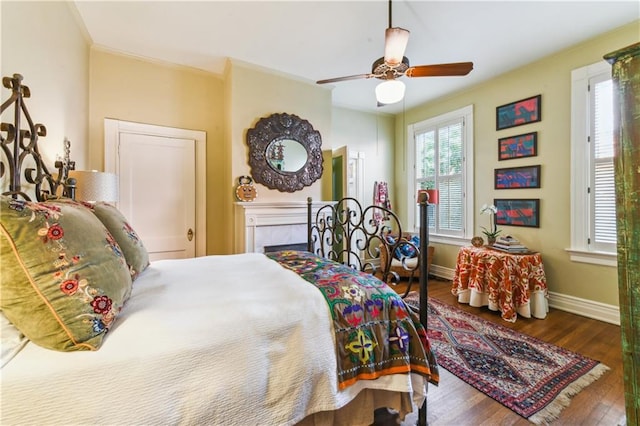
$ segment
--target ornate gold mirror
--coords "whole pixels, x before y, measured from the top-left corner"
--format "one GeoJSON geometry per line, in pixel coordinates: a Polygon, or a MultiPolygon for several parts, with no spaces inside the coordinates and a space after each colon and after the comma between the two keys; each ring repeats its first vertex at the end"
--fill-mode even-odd
{"type": "Polygon", "coordinates": [[[315,130],[309,122],[295,115],[280,113],[259,119],[255,127],[247,131],[247,143],[249,147],[249,163],[254,181],[270,188],[285,192],[294,192],[312,184],[321,177],[323,170],[323,160],[321,146],[322,140],[319,132],[315,130]]]}

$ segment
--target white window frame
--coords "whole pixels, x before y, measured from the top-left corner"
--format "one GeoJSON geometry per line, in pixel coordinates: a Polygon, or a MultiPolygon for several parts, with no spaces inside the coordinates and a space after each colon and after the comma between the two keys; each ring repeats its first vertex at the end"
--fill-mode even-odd
{"type": "Polygon", "coordinates": [[[473,136],[473,104],[408,126],[407,131],[408,136],[406,145],[407,161],[406,167],[407,173],[407,185],[409,193],[407,200],[408,223],[412,226],[414,232],[418,232],[419,225],[415,207],[417,190],[416,181],[415,134],[425,128],[430,128],[446,122],[461,118],[464,124],[463,129],[463,200],[463,230],[461,236],[440,235],[435,233],[435,229],[429,228],[429,240],[433,242],[462,246],[467,245],[473,231],[473,210],[474,202],[473,195],[474,191],[473,148],[474,143],[473,136]]]}
{"type": "Polygon", "coordinates": [[[591,79],[600,74],[607,73],[611,76],[611,65],[606,62],[602,61],[572,71],[571,118],[571,247],[567,249],[572,261],[617,267],[617,256],[615,250],[611,251],[597,250],[588,244],[590,236],[590,225],[592,221],[589,215],[591,211],[590,204],[590,197],[586,189],[590,186],[593,165],[590,159],[590,147],[587,142],[590,134],[590,106],[589,83],[591,79]]]}

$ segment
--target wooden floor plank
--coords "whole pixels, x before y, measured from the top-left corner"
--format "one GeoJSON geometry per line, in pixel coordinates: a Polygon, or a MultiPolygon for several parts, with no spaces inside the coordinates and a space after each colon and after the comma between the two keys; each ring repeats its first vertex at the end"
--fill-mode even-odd
{"type": "MultiPolygon", "coordinates": [[[[600,361],[612,369],[588,386],[572,399],[571,404],[563,410],[560,417],[554,424],[563,425],[593,425],[612,426],[625,424],[624,394],[620,327],[615,325],[595,320],[552,308],[544,320],[523,318],[519,317],[515,323],[509,323],[501,319],[500,314],[485,307],[477,308],[458,303],[450,291],[452,282],[438,279],[429,279],[429,295],[451,305],[490,321],[600,361]]],[[[461,426],[472,425],[529,425],[528,421],[441,368],[441,383],[439,387],[430,386],[428,393],[428,421],[430,426],[451,425],[461,426]]],[[[405,290],[401,283],[394,288],[400,295],[405,290]]]]}

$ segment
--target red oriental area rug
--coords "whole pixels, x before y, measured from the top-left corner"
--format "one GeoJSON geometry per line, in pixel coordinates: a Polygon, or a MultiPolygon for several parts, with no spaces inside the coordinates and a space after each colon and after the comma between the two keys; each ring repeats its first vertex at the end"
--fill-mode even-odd
{"type": "MultiPolygon", "coordinates": [[[[459,378],[528,420],[535,424],[545,424],[558,418],[562,410],[569,405],[571,398],[610,369],[605,365],[576,353],[517,332],[492,322],[480,318],[430,297],[428,315],[428,334],[432,348],[435,352],[438,364],[459,378]]],[[[418,307],[418,294],[414,291],[404,300],[411,306],[418,307]]]]}

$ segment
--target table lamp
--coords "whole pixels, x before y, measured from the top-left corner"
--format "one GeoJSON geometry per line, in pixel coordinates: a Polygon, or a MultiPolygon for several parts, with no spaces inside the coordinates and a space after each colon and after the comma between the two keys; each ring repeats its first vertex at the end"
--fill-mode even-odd
{"type": "Polygon", "coordinates": [[[76,170],[69,173],[69,178],[76,179],[75,199],[79,201],[92,202],[100,201],[114,203],[118,201],[118,182],[117,175],[110,173],[94,171],[80,171],[76,170]]]}

